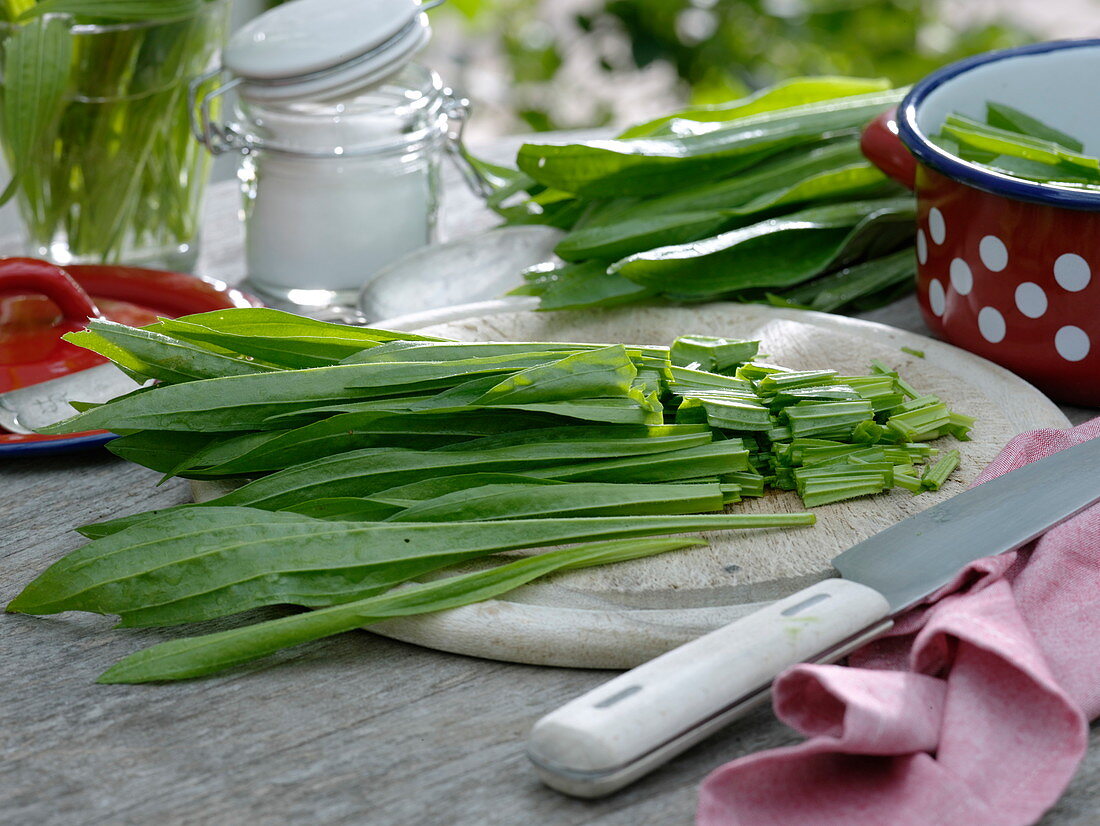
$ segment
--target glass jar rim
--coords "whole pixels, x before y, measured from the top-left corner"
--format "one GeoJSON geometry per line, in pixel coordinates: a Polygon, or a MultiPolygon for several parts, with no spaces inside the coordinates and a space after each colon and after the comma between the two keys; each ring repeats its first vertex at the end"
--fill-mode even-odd
{"type": "Polygon", "coordinates": [[[301,98],[282,100],[253,99],[244,92],[240,94],[238,105],[257,111],[290,113],[303,104],[342,106],[342,111],[348,111],[348,106],[370,95],[385,86],[404,79],[413,80],[406,88],[421,94],[423,102],[414,105],[418,108],[446,95],[447,91],[441,77],[434,69],[417,62],[410,62],[397,71],[374,83],[351,94],[323,99],[301,98]]]}
{"type": "Polygon", "coordinates": [[[312,158],[378,156],[415,151],[428,144],[433,144],[445,138],[449,130],[449,117],[454,99],[451,91],[444,86],[438,73],[422,64],[411,63],[387,79],[392,80],[411,75],[420,81],[407,87],[422,94],[419,99],[406,101],[406,109],[419,112],[423,120],[411,131],[375,140],[325,149],[311,149],[290,145],[278,138],[265,138],[253,131],[255,117],[274,117],[309,118],[316,114],[324,117],[324,113],[306,113],[297,108],[304,104],[329,104],[342,107],[338,113],[341,118],[368,113],[377,107],[367,106],[359,108],[352,105],[355,101],[376,91],[385,81],[362,90],[356,95],[325,101],[254,101],[241,94],[234,106],[235,122],[227,125],[241,143],[237,148],[246,152],[260,150],[312,158]]]}

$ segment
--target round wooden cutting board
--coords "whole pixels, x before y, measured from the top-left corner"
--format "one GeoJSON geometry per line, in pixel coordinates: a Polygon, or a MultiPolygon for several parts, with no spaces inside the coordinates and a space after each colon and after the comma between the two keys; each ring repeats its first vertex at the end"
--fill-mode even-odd
{"type": "MultiPolygon", "coordinates": [[[[465,341],[514,340],[670,344],[678,335],[699,334],[761,340],[769,361],[800,370],[833,368],[847,374],[866,373],[875,357],[894,367],[921,392],[938,394],[954,409],[978,418],[970,441],[956,445],[949,436],[938,444],[961,448],[962,464],[942,491],[915,496],[901,490],[816,508],[817,525],[810,528],[728,531],[705,534],[710,546],[558,575],[511,592],[508,597],[435,614],[391,620],[370,627],[370,631],[437,649],[506,661],[574,667],[621,668],[633,666],[834,573],[828,561],[851,545],[966,488],[1011,437],[1026,430],[1070,426],[1059,409],[1036,389],[1004,369],[950,345],[884,325],[832,315],[741,304],[717,303],[694,307],[637,307],[586,313],[506,313],[431,327],[419,331],[465,341]],[[923,359],[900,350],[904,346],[925,352],[923,359]]],[[[729,506],[732,512],[789,512],[805,510],[796,494],[780,491],[729,506]]]]}

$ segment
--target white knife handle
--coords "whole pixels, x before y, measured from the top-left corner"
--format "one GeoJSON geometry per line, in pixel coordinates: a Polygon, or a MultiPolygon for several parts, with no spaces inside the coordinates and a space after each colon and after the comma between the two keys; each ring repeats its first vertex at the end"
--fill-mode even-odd
{"type": "Polygon", "coordinates": [[[550,713],[535,723],[528,740],[528,754],[545,783],[565,793],[585,797],[602,796],[623,787],[767,699],[771,682],[784,668],[800,662],[832,662],[889,629],[890,604],[879,592],[845,579],[827,579],[634,668],[550,713]]]}

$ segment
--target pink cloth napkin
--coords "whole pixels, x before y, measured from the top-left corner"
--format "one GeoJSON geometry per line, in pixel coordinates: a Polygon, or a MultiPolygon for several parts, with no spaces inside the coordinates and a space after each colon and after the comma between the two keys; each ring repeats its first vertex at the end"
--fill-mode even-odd
{"type": "MultiPolygon", "coordinates": [[[[1100,505],[1095,505],[1016,552],[978,560],[926,604],[903,615],[890,635],[867,645],[849,658],[849,666],[799,665],[786,670],[774,684],[774,710],[779,719],[810,738],[800,744],[751,755],[717,768],[703,783],[697,815],[698,826],[1011,826],[1035,823],[1064,791],[1087,747],[1088,720],[1100,716],[1100,505]]],[[[977,484],[1072,445],[1100,436],[1100,418],[1068,431],[1039,430],[1015,437],[980,476],[977,484]]]]}

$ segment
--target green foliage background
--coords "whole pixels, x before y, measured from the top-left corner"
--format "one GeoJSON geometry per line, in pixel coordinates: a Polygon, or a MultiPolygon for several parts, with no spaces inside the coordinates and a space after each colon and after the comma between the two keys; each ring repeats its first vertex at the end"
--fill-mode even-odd
{"type": "MultiPolygon", "coordinates": [[[[970,54],[1016,45],[1034,36],[1004,23],[969,26],[950,25],[940,16],[941,4],[921,0],[595,0],[591,2],[559,0],[554,5],[536,0],[451,0],[432,13],[433,19],[458,17],[468,37],[494,39],[511,72],[510,82],[528,91],[516,97],[515,112],[531,129],[544,130],[580,125],[561,122],[543,91],[559,80],[565,56],[582,38],[627,40],[629,60],[639,71],[659,62],[671,64],[681,81],[678,98],[703,103],[726,100],[794,75],[833,74],[886,77],[898,84],[911,83],[937,67],[970,54]],[[574,10],[563,21],[562,5],[574,10]]],[[[625,68],[603,58],[596,64],[609,74],[625,68]]],[[[595,126],[612,118],[610,109],[597,113],[595,126]]]]}

